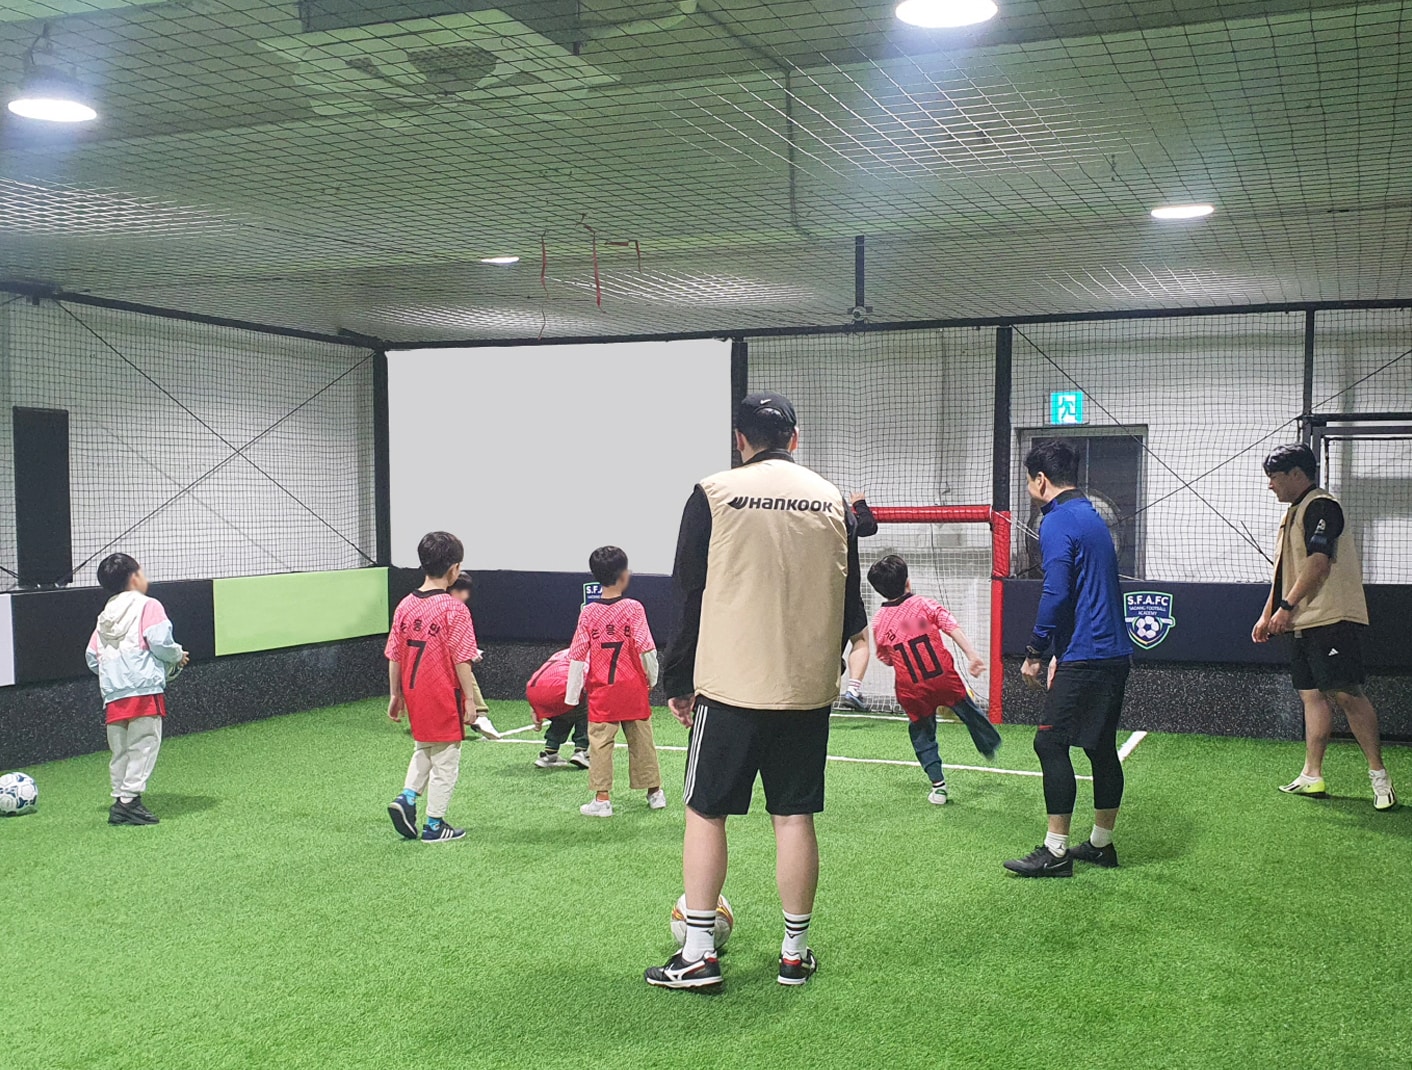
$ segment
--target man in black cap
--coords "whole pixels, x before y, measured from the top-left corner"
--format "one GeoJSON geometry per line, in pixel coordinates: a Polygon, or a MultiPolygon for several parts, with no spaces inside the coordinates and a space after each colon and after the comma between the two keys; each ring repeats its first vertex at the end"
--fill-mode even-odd
{"type": "Polygon", "coordinates": [[[722,983],[713,941],[716,910],[727,869],[726,817],[747,814],[757,775],[762,782],[777,842],[776,872],[786,928],[777,978],[784,985],[803,985],[818,967],[807,940],[819,870],[813,815],[822,810],[830,709],[837,694],[841,651],[849,639],[866,629],[852,511],[838,488],[793,460],[799,437],[793,404],[775,392],[744,397],[736,412],[736,442],[743,464],[700,481],[683,514],[674,572],[684,603],[682,625],[663,662],[662,683],[674,715],[691,730],[684,794],[687,809],[683,864],[688,930],[685,947],[664,966],[646,971],[648,984],[671,988],[707,988],[722,983]]]}

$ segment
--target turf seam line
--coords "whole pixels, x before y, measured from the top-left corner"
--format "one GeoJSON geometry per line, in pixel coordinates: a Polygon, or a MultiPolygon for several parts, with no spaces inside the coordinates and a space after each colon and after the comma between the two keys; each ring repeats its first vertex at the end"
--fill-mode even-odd
{"type": "MultiPolygon", "coordinates": [[[[899,766],[912,768],[917,766],[917,762],[896,759],[862,758],[828,755],[828,760],[842,763],[899,766]]],[[[974,771],[1033,777],[1043,776],[1040,771],[1015,770],[947,763],[946,768],[954,770],[974,771]]],[[[669,745],[656,745],[655,750],[664,752],[687,753],[688,747],[669,745]]],[[[513,744],[538,744],[537,740],[504,739],[508,733],[502,733],[502,740],[492,741],[513,744]]],[[[627,743],[614,743],[615,749],[627,749],[627,743]]],[[[1077,775],[1076,780],[1091,781],[1091,776],[1077,775]]]]}

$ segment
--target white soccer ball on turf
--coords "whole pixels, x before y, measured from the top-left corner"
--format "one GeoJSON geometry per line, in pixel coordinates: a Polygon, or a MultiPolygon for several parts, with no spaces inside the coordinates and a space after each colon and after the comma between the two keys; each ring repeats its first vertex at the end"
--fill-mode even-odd
{"type": "Polygon", "coordinates": [[[36,811],[38,803],[38,789],[34,779],[23,773],[15,772],[0,776],[0,817],[20,816],[36,811]]]}
{"type": "MultiPolygon", "coordinates": [[[[715,923],[715,947],[719,949],[725,946],[733,930],[734,920],[732,908],[725,897],[721,896],[718,900],[715,923]]],[[[671,930],[677,945],[681,947],[685,945],[687,933],[686,908],[686,897],[684,893],[677,901],[671,913],[671,930]]]]}

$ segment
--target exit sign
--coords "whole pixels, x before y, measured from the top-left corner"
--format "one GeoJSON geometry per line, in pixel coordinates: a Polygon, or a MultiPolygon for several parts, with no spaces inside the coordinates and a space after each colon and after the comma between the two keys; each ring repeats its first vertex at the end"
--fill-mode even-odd
{"type": "Polygon", "coordinates": [[[1085,395],[1080,391],[1057,391],[1051,393],[1050,425],[1080,425],[1085,423],[1085,395]]]}

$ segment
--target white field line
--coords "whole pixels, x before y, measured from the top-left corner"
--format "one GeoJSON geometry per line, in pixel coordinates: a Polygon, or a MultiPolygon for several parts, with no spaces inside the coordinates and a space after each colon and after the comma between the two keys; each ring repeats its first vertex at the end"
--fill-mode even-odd
{"type": "Polygon", "coordinates": [[[535,725],[531,723],[518,728],[502,731],[499,733],[501,738],[535,730],[535,725]]]}
{"type": "Polygon", "coordinates": [[[1146,731],[1134,731],[1119,749],[1118,756],[1120,761],[1125,761],[1148,734],[1146,731]]]}
{"type": "MultiPolygon", "coordinates": [[[[842,763],[916,767],[918,762],[892,759],[863,758],[829,755],[827,760],[842,763]]],[[[1026,771],[946,763],[947,769],[1033,777],[1043,776],[1039,771],[1026,771]]],[[[517,744],[540,744],[537,740],[503,738],[521,729],[502,733],[502,739],[498,742],[517,744]]],[[[686,753],[689,748],[681,746],[657,745],[655,749],[662,752],[686,753]]],[[[615,749],[627,749],[627,744],[620,742],[615,744],[615,749]]],[[[1079,775],[1078,780],[1090,781],[1092,777],[1079,775]]]]}
{"type": "MultiPolygon", "coordinates": [[[[870,714],[864,713],[840,712],[834,711],[830,716],[834,718],[861,719],[907,723],[910,719],[905,716],[870,714]]],[[[961,723],[958,719],[937,716],[938,723],[955,724],[961,723]]]]}

